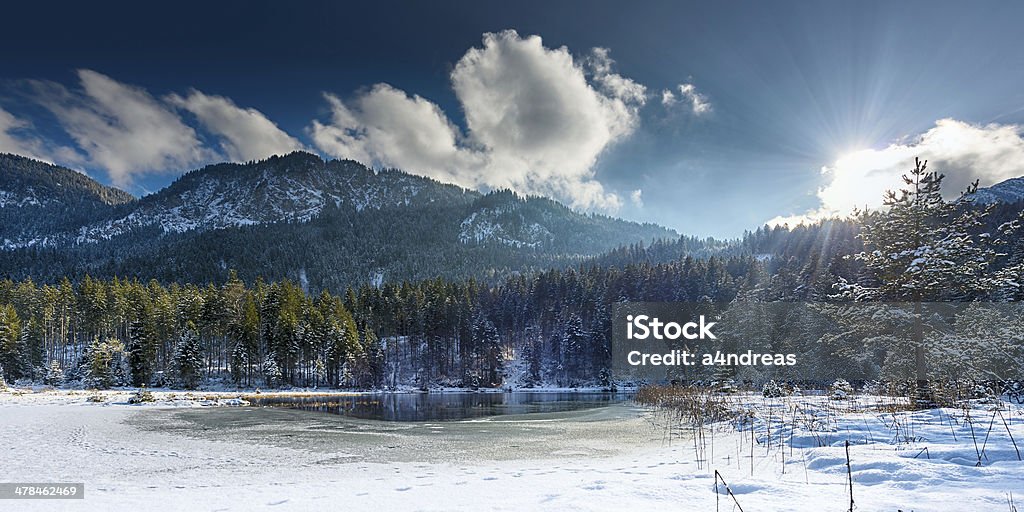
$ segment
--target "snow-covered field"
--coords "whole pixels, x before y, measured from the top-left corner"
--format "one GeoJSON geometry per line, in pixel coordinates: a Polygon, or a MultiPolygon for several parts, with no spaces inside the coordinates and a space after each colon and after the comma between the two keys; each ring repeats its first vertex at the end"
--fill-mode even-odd
{"type": "Polygon", "coordinates": [[[0,482],[85,482],[85,500],[0,501],[0,510],[240,510],[559,510],[716,510],[734,510],[731,496],[716,493],[714,470],[720,472],[743,510],[842,511],[850,507],[845,441],[850,440],[850,463],[856,511],[1011,510],[1007,498],[1024,499],[1024,467],[1013,444],[1024,442],[1024,408],[1006,403],[973,403],[973,408],[901,412],[882,399],[828,400],[824,397],[761,398],[747,395],[736,403],[750,411],[753,421],[720,424],[703,432],[704,443],[685,436],[668,439],[661,416],[628,404],[562,413],[494,417],[483,420],[437,423],[382,423],[300,411],[246,407],[201,407],[237,403],[209,396],[159,395],[157,404],[127,406],[128,392],[108,392],[104,404],[85,401],[93,392],[52,391],[18,394],[0,391],[0,482]]]}

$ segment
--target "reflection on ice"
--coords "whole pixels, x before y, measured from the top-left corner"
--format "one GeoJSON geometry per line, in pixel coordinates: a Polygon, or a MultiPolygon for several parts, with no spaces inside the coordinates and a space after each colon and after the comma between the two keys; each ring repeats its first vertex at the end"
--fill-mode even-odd
{"type": "Polygon", "coordinates": [[[489,393],[392,393],[348,395],[296,396],[259,398],[252,401],[253,405],[260,406],[283,407],[336,414],[363,419],[410,422],[463,420],[503,415],[562,412],[601,407],[631,398],[631,394],[594,392],[525,392],[489,393]]]}

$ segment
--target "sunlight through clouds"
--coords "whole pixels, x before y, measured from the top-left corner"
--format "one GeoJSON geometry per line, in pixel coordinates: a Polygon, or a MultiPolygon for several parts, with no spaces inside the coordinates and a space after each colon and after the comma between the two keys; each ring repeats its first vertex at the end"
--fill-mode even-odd
{"type": "Polygon", "coordinates": [[[910,142],[892,144],[882,150],[866,149],[844,155],[832,164],[822,168],[821,173],[828,182],[817,191],[820,207],[801,214],[776,217],[768,221],[769,225],[795,224],[811,222],[825,218],[849,215],[855,209],[873,209],[882,207],[883,191],[901,188],[903,184],[901,176],[913,167],[915,156],[928,161],[929,169],[944,174],[944,193],[948,200],[955,198],[976,178],[982,187],[1024,174],[1024,140],[1021,126],[1009,124],[976,125],[949,118],[937,121],[933,127],[910,142]]]}

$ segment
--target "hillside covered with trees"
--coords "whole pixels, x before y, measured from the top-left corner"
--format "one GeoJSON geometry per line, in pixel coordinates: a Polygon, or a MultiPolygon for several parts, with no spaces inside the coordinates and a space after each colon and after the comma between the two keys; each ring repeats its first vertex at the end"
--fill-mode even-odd
{"type": "MultiPolygon", "coordinates": [[[[609,384],[616,379],[609,367],[612,306],[622,302],[808,302],[812,303],[1020,301],[1024,250],[1020,235],[1020,205],[976,205],[969,201],[942,201],[940,176],[919,165],[908,179],[906,190],[889,194],[887,211],[861,213],[855,218],[787,228],[762,228],[731,244],[688,238],[622,247],[586,262],[562,268],[509,275],[497,280],[435,278],[401,282],[387,281],[310,294],[295,280],[242,279],[234,272],[223,283],[161,283],[159,279],[65,279],[54,282],[0,280],[0,364],[5,378],[93,385],[172,385],[190,387],[217,382],[226,385],[372,388],[450,386],[470,387],[609,384]]],[[[862,370],[852,378],[881,378],[890,369],[920,362],[922,337],[881,336],[822,337],[804,346],[785,347],[821,363],[844,358],[862,370]]],[[[1018,345],[1000,348],[1011,361],[1021,362],[1024,350],[1018,345]]]]}

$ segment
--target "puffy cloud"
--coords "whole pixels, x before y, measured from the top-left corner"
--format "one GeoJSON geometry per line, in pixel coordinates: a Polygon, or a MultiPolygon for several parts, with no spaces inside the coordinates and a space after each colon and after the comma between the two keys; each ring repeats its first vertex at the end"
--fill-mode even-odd
{"type": "Polygon", "coordinates": [[[325,95],[332,112],[331,121],[325,125],[315,120],[310,131],[315,144],[323,151],[334,156],[397,167],[443,180],[476,186],[476,173],[485,164],[483,156],[462,146],[458,129],[452,125],[437,105],[418,96],[411,96],[386,84],[379,84],[355,98],[348,106],[335,96],[329,94],[325,95]]]}
{"type": "Polygon", "coordinates": [[[240,108],[230,99],[222,96],[208,95],[193,89],[185,97],[174,94],[167,96],[168,102],[193,114],[206,129],[222,138],[220,144],[221,149],[228,159],[235,161],[259,160],[274,154],[284,154],[304,148],[300,142],[286,133],[259,111],[251,108],[240,108]]]}
{"type": "Polygon", "coordinates": [[[84,152],[89,163],[104,168],[114,183],[120,186],[131,184],[134,175],[153,172],[178,171],[210,158],[213,154],[203,147],[195,131],[184,123],[177,114],[141,88],[123,84],[97,72],[83,69],[78,71],[81,89],[73,92],[58,84],[47,82],[35,82],[37,100],[54,114],[62,126],[84,152]]]}
{"type": "Polygon", "coordinates": [[[677,86],[678,96],[672,91],[667,89],[662,91],[661,100],[663,106],[667,107],[671,107],[677,104],[684,105],[694,116],[701,116],[712,112],[712,106],[707,96],[697,91],[696,86],[691,83],[684,83],[677,86]]]}
{"type": "Polygon", "coordinates": [[[521,37],[514,31],[484,34],[482,48],[471,48],[458,62],[451,74],[452,86],[465,115],[467,132],[463,135],[436,104],[418,96],[412,95],[380,83],[345,103],[334,95],[326,95],[332,109],[330,122],[313,121],[310,132],[316,146],[326,153],[400,168],[470,187],[509,187],[524,193],[546,194],[567,199],[575,206],[614,209],[622,204],[618,196],[607,192],[594,175],[594,164],[605,149],[632,133],[638,121],[638,110],[645,100],[644,87],[612,72],[612,62],[604,48],[595,50],[578,62],[565,47],[549,49],[538,36],[521,37]]]}
{"type": "Polygon", "coordinates": [[[843,156],[834,163],[820,170],[828,182],[816,192],[821,206],[802,214],[776,217],[768,222],[773,225],[811,222],[828,217],[849,215],[855,208],[877,208],[882,206],[883,191],[903,188],[901,176],[913,167],[915,156],[927,161],[929,169],[944,174],[943,189],[947,198],[955,198],[977,178],[983,187],[1024,174],[1024,140],[1021,126],[996,124],[976,125],[952,119],[943,119],[936,122],[935,126],[909,142],[896,143],[879,150],[870,149],[857,151],[843,156]]]}

